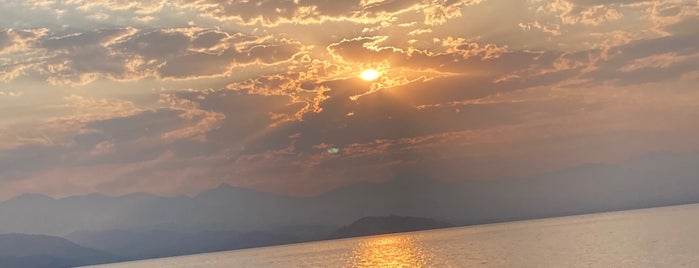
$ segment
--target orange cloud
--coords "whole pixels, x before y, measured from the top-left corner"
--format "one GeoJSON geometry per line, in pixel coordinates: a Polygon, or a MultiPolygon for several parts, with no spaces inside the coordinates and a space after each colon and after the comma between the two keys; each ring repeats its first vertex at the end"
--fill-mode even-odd
{"type": "Polygon", "coordinates": [[[53,84],[63,84],[84,85],[101,78],[116,80],[134,80],[147,77],[176,78],[180,79],[223,76],[229,74],[231,69],[238,66],[253,65],[269,65],[278,64],[289,60],[304,49],[301,44],[293,40],[235,34],[221,31],[192,27],[146,31],[133,28],[123,28],[91,31],[69,35],[59,36],[50,33],[46,30],[25,31],[7,30],[0,34],[0,53],[11,55],[0,63],[11,68],[4,68],[0,74],[2,80],[8,81],[23,75],[29,70],[35,70],[53,84]]]}

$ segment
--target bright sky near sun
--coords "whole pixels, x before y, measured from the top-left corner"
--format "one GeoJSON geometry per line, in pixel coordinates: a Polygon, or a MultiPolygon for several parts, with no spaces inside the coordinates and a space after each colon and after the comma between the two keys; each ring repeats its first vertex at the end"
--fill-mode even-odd
{"type": "Polygon", "coordinates": [[[379,73],[377,70],[371,69],[367,69],[362,72],[360,76],[363,80],[367,81],[371,81],[375,80],[379,78],[379,73]]]}
{"type": "Polygon", "coordinates": [[[384,181],[404,172],[418,172],[440,180],[507,178],[535,175],[593,162],[614,163],[653,152],[698,151],[699,119],[699,26],[699,4],[694,0],[583,1],[579,0],[486,0],[326,1],[256,0],[246,1],[120,0],[30,1],[0,0],[0,201],[29,191],[59,196],[90,193],[121,194],[140,192],[167,194],[194,193],[223,183],[281,193],[307,195],[362,181],[384,181]]]}

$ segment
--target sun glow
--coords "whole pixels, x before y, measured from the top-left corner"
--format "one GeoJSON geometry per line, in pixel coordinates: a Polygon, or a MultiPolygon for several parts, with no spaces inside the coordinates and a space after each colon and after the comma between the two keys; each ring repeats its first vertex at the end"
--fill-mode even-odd
{"type": "Polygon", "coordinates": [[[430,267],[430,255],[422,249],[419,243],[409,236],[404,236],[400,235],[392,235],[366,239],[358,244],[354,250],[350,265],[352,267],[430,267]]]}
{"type": "Polygon", "coordinates": [[[360,78],[366,81],[372,81],[378,79],[380,75],[378,71],[374,69],[369,69],[365,70],[361,73],[360,78]]]}

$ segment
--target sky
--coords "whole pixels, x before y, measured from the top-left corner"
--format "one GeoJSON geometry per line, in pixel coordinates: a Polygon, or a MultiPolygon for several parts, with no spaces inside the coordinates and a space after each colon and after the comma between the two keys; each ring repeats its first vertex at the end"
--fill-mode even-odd
{"type": "Polygon", "coordinates": [[[360,182],[383,182],[409,172],[442,181],[487,180],[535,176],[590,163],[619,163],[635,157],[661,152],[699,152],[699,17],[699,3],[694,0],[253,0],[242,1],[183,0],[0,0],[0,201],[30,192],[57,197],[95,193],[114,195],[143,192],[165,195],[194,194],[222,183],[281,194],[305,196],[360,182]],[[362,72],[376,69],[379,78],[369,81],[361,79],[362,72]]]}

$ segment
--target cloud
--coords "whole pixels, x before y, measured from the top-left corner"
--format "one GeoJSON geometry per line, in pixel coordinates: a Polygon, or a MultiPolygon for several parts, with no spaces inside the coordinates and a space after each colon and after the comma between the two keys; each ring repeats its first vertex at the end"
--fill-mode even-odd
{"type": "Polygon", "coordinates": [[[689,124],[696,116],[696,95],[692,90],[698,77],[697,1],[565,0],[542,1],[383,0],[349,1],[294,0],[216,1],[96,1],[91,0],[6,2],[0,17],[8,18],[0,31],[0,111],[7,116],[0,118],[0,187],[7,193],[36,189],[58,195],[98,191],[108,193],[143,191],[163,193],[192,192],[224,182],[287,193],[314,193],[361,180],[381,181],[401,172],[421,170],[440,179],[495,178],[544,172],[592,161],[619,161],[637,154],[665,150],[696,150],[696,124],[689,124]],[[357,75],[370,67],[382,75],[375,81],[362,81],[357,75]]]}
{"type": "Polygon", "coordinates": [[[209,16],[224,20],[234,19],[242,23],[251,24],[258,22],[268,25],[273,25],[282,22],[297,22],[302,23],[306,21],[318,21],[324,18],[342,16],[346,16],[358,11],[361,7],[360,0],[336,1],[301,0],[297,1],[287,0],[263,1],[258,0],[252,1],[229,1],[225,2],[208,0],[201,0],[186,4],[204,11],[209,16]]]}
{"type": "Polygon", "coordinates": [[[27,51],[31,49],[36,46],[37,41],[42,37],[47,34],[48,30],[46,29],[34,29],[24,30],[6,29],[2,29],[0,32],[0,55],[19,52],[27,51]]]}
{"type": "Polygon", "coordinates": [[[646,8],[648,13],[650,13],[649,19],[652,21],[657,31],[663,34],[697,34],[697,28],[692,26],[697,22],[697,18],[699,15],[699,4],[694,1],[687,1],[680,0],[676,1],[652,1],[646,8]]]}
{"type": "MultiPolygon", "coordinates": [[[[143,57],[145,61],[156,59],[166,59],[186,52],[192,42],[193,35],[203,34],[207,34],[211,32],[196,33],[190,29],[171,29],[169,30],[159,30],[134,34],[131,35],[115,45],[115,49],[129,52],[143,57]]],[[[220,41],[220,39],[214,41],[220,41]]]]}
{"type": "Polygon", "coordinates": [[[369,95],[359,104],[346,100],[347,93],[336,92],[346,90],[335,85],[330,97],[323,102],[325,110],[317,114],[310,114],[301,121],[291,121],[268,130],[246,147],[242,154],[232,159],[231,168],[237,183],[271,191],[292,191],[296,193],[318,193],[339,184],[348,184],[360,177],[364,180],[380,181],[404,170],[417,170],[430,173],[441,179],[492,178],[551,171],[584,161],[620,161],[638,153],[652,152],[658,148],[681,148],[683,143],[665,138],[674,137],[683,140],[689,135],[698,131],[694,125],[677,129],[676,122],[669,122],[662,118],[673,118],[696,107],[691,95],[663,97],[650,86],[641,91],[634,87],[619,88],[600,87],[583,91],[562,88],[552,93],[547,86],[493,96],[465,103],[416,109],[398,101],[385,91],[369,95]],[[339,148],[339,154],[327,154],[327,148],[339,148]],[[344,116],[347,111],[355,111],[350,118],[344,116]],[[679,101],[675,107],[665,105],[679,101]],[[641,106],[639,102],[653,100],[641,106]],[[577,154],[565,154],[573,149],[577,154]],[[436,122],[429,118],[442,118],[436,122]]]}
{"type": "Polygon", "coordinates": [[[434,70],[443,73],[465,73],[469,67],[478,63],[484,65],[488,65],[501,56],[508,48],[491,44],[481,45],[475,42],[469,42],[462,38],[447,37],[442,40],[438,40],[442,46],[443,52],[417,49],[407,50],[393,46],[381,45],[387,40],[387,36],[373,36],[369,37],[359,37],[351,39],[346,39],[328,46],[328,50],[332,55],[345,62],[371,64],[377,65],[383,63],[390,68],[398,68],[403,67],[415,70],[434,70]]]}
{"type": "Polygon", "coordinates": [[[424,8],[425,19],[424,23],[428,25],[435,26],[440,25],[446,23],[450,19],[462,16],[461,9],[466,6],[478,4],[484,0],[442,0],[440,1],[433,1],[431,5],[426,5],[424,8]]]}
{"type": "Polygon", "coordinates": [[[451,19],[461,16],[461,8],[478,4],[483,0],[416,0],[400,1],[392,0],[364,1],[360,0],[338,1],[312,0],[288,0],[218,1],[214,0],[176,1],[148,0],[149,1],[111,0],[97,0],[93,1],[77,0],[68,1],[54,1],[28,2],[16,4],[14,8],[27,13],[45,12],[59,20],[85,23],[94,22],[117,21],[129,24],[142,24],[154,21],[167,22],[172,19],[170,13],[175,13],[192,21],[212,18],[221,21],[226,21],[244,25],[261,25],[265,27],[273,27],[283,24],[317,24],[330,21],[344,21],[361,24],[373,24],[393,20],[397,17],[409,13],[415,13],[424,16],[423,23],[431,26],[440,25],[451,19]],[[80,18],[66,18],[74,15],[80,18]]]}
{"type": "Polygon", "coordinates": [[[174,94],[163,94],[160,101],[165,103],[169,106],[171,110],[180,111],[179,117],[188,122],[185,127],[165,132],[160,135],[161,139],[165,141],[170,141],[184,139],[193,139],[202,141],[206,141],[207,134],[212,131],[221,127],[222,123],[226,117],[223,113],[204,110],[200,109],[199,104],[187,99],[179,97],[174,94]]]}
{"type": "Polygon", "coordinates": [[[535,29],[552,35],[555,36],[560,36],[561,34],[560,25],[556,24],[547,25],[543,25],[538,21],[533,21],[535,22],[523,23],[519,23],[518,26],[522,29],[527,31],[535,29]]]}
{"type": "Polygon", "coordinates": [[[76,145],[75,136],[93,131],[86,126],[91,122],[113,118],[131,116],[142,111],[131,102],[120,100],[97,99],[76,95],[70,95],[61,100],[61,104],[50,107],[40,107],[33,112],[44,112],[48,110],[53,116],[41,118],[32,118],[26,121],[12,122],[4,128],[0,128],[0,135],[2,142],[0,142],[0,151],[29,146],[62,147],[68,148],[76,145]]]}
{"type": "MultiPolygon", "coordinates": [[[[418,80],[386,88],[354,100],[349,97],[367,90],[368,85],[360,86],[357,81],[349,78],[312,83],[307,85],[291,83],[279,76],[258,79],[251,85],[259,91],[246,91],[255,94],[293,95],[303,90],[318,90],[324,96],[315,104],[320,108],[305,114],[298,120],[292,120],[273,128],[247,148],[245,153],[253,155],[279,151],[287,155],[325,153],[323,145],[339,147],[344,152],[369,152],[369,146],[380,147],[372,140],[407,141],[417,137],[430,137],[450,133],[492,133],[478,134],[478,138],[491,137],[475,143],[491,143],[497,141],[491,131],[515,136],[532,135],[512,140],[506,135],[498,143],[520,143],[524,139],[537,139],[538,131],[551,127],[558,131],[545,139],[578,135],[589,137],[592,143],[610,124],[619,127],[614,131],[642,133],[654,124],[624,125],[625,116],[641,114],[648,111],[633,111],[633,105],[628,106],[628,110],[614,110],[609,104],[621,102],[614,90],[588,90],[584,97],[575,95],[568,89],[570,81],[595,81],[586,87],[605,85],[602,74],[609,72],[610,68],[616,68],[620,71],[632,71],[645,68],[658,68],[665,69],[676,61],[689,63],[695,57],[690,47],[683,46],[692,43],[689,37],[668,40],[664,38],[622,43],[603,49],[596,49],[575,53],[515,51],[493,45],[480,45],[461,38],[447,38],[440,40],[443,50],[439,53],[423,51],[412,54],[396,47],[381,45],[383,37],[362,37],[346,40],[330,45],[327,50],[343,61],[360,63],[389,61],[389,68],[433,68],[458,74],[429,80],[418,80]],[[521,100],[507,98],[534,88],[544,96],[521,100]],[[600,116],[584,124],[588,129],[571,125],[563,122],[578,122],[590,115],[576,111],[588,111],[600,116]],[[565,93],[558,98],[550,98],[557,87],[565,93]],[[667,51],[684,51],[685,58],[672,54],[666,55],[667,51]],[[429,118],[443,118],[444,124],[434,122],[429,118]],[[598,95],[607,93],[615,97],[611,100],[598,95]],[[604,120],[603,114],[617,114],[604,120]],[[589,102],[593,95],[600,101],[589,102]],[[264,88],[280,90],[272,93],[264,88]],[[591,126],[606,126],[599,129],[591,126]]],[[[679,75],[697,69],[688,64],[679,75]]],[[[459,144],[454,141],[440,141],[440,144],[459,144]]],[[[491,174],[496,170],[488,170],[476,174],[491,174]]],[[[658,81],[645,79],[638,84],[658,81]]],[[[424,152],[412,152],[411,155],[422,155],[424,152]]],[[[391,152],[396,152],[396,147],[389,147],[391,152]]],[[[672,131],[669,126],[662,131],[672,131]]],[[[412,159],[401,159],[408,162],[412,159]]]]}
{"type": "Polygon", "coordinates": [[[18,97],[23,95],[24,94],[20,91],[0,91],[0,97],[5,97],[3,96],[12,97],[18,97]]]}
{"type": "Polygon", "coordinates": [[[596,26],[608,22],[618,20],[623,17],[623,13],[618,10],[619,4],[628,1],[608,1],[604,3],[596,1],[582,1],[560,0],[551,1],[533,0],[529,0],[538,5],[539,5],[538,10],[556,14],[563,24],[579,24],[596,26]]]}
{"type": "Polygon", "coordinates": [[[395,0],[365,1],[356,0],[342,1],[307,0],[241,1],[225,2],[209,0],[200,0],[192,2],[182,2],[178,5],[198,9],[208,16],[221,20],[231,20],[238,23],[251,25],[258,24],[271,27],[281,24],[314,24],[326,21],[338,21],[343,20],[363,24],[380,22],[405,12],[417,11],[425,15],[424,23],[428,25],[440,25],[453,18],[461,16],[460,9],[466,6],[478,4],[482,0],[421,0],[399,1],[395,0]]]}
{"type": "Polygon", "coordinates": [[[180,79],[221,76],[227,75],[235,66],[278,64],[289,60],[303,49],[302,45],[292,40],[253,36],[194,27],[153,30],[141,30],[128,27],[121,28],[96,30],[65,35],[60,35],[42,30],[31,32],[8,30],[1,35],[2,53],[11,53],[11,58],[2,64],[11,67],[1,73],[3,80],[12,80],[34,69],[54,85],[64,84],[83,85],[102,78],[124,81],[149,77],[176,78],[180,79]]]}
{"type": "Polygon", "coordinates": [[[6,29],[2,29],[0,32],[0,56],[3,56],[0,59],[0,82],[4,82],[9,81],[23,75],[25,70],[31,67],[33,61],[24,57],[17,57],[16,54],[23,54],[32,56],[36,56],[35,50],[40,39],[47,34],[48,30],[46,29],[30,29],[26,30],[6,29]]]}
{"type": "Polygon", "coordinates": [[[100,156],[110,154],[114,152],[115,152],[115,142],[112,140],[108,140],[99,143],[95,145],[93,150],[90,153],[90,155],[95,156],[100,156]]]}
{"type": "Polygon", "coordinates": [[[234,46],[217,53],[201,52],[191,52],[171,59],[163,64],[158,71],[159,76],[165,78],[188,78],[206,76],[215,76],[228,74],[231,68],[235,66],[254,64],[260,64],[260,65],[281,63],[289,60],[302,50],[302,45],[285,39],[277,43],[261,44],[242,50],[237,50],[234,46]]]}
{"type": "MultiPolygon", "coordinates": [[[[586,59],[590,53],[602,53],[600,49],[575,55],[513,51],[495,46],[483,46],[458,38],[447,38],[439,42],[442,52],[436,53],[423,51],[412,54],[401,49],[380,45],[381,38],[369,37],[343,41],[333,45],[328,49],[344,60],[362,62],[367,54],[379,61],[388,61],[400,68],[438,68],[463,74],[438,79],[411,81],[365,95],[360,100],[351,100],[351,96],[371,89],[354,78],[330,79],[337,75],[346,73],[342,66],[316,60],[307,71],[267,76],[228,85],[238,93],[222,92],[202,95],[192,94],[163,95],[161,101],[169,108],[86,125],[92,131],[84,136],[100,136],[84,151],[94,152],[98,147],[108,152],[118,152],[118,147],[127,144],[158,143],[161,139],[157,152],[164,152],[163,144],[174,144],[180,140],[193,140],[210,143],[237,143],[233,159],[247,159],[255,155],[271,152],[278,152],[285,156],[300,154],[317,157],[326,150],[317,149],[324,144],[348,148],[344,153],[367,153],[370,149],[359,146],[378,140],[409,140],[416,137],[429,137],[444,133],[498,129],[547,114],[563,115],[570,104],[535,102],[537,106],[530,106],[531,101],[517,102],[484,102],[480,101],[503,94],[533,87],[552,86],[573,76],[583,74],[582,68],[594,63],[600,68],[622,59],[630,66],[640,63],[645,56],[633,52],[657,53],[671,48],[660,48],[652,44],[661,40],[632,43],[610,48],[608,58],[547,73],[539,73],[542,67],[551,67],[562,57],[586,59]],[[497,73],[486,72],[480,76],[466,76],[476,65],[482,70],[499,70],[497,73]],[[151,130],[132,127],[144,124],[139,122],[163,122],[163,126],[153,125],[151,130]],[[518,78],[501,81],[494,79],[508,74],[517,74],[518,78]],[[428,119],[435,118],[449,118],[449,124],[439,124],[428,119]],[[226,111],[225,107],[241,107],[235,111],[226,111]],[[644,47],[655,47],[654,52],[648,52],[644,47]],[[480,114],[488,114],[488,118],[480,118],[480,114]],[[123,132],[122,127],[132,131],[123,132]],[[299,116],[298,111],[307,111],[299,116]]],[[[665,68],[664,56],[656,56],[651,68],[665,68]]],[[[668,42],[676,45],[691,43],[690,39],[668,42]]],[[[631,71],[648,67],[621,67],[620,71],[631,71]]],[[[556,126],[561,121],[551,121],[556,126]]],[[[299,169],[297,174],[306,174],[299,169]]]]}
{"type": "MultiPolygon", "coordinates": [[[[97,99],[74,95],[65,98],[60,114],[65,114],[29,125],[23,124],[14,125],[7,129],[0,129],[0,167],[7,166],[0,174],[4,181],[0,182],[9,187],[18,187],[25,190],[39,181],[44,181],[46,186],[55,187],[51,192],[77,193],[83,191],[95,191],[99,185],[107,183],[135,182],[142,179],[146,180],[151,172],[157,172],[162,165],[170,165],[174,162],[185,163],[189,158],[198,159],[206,158],[208,154],[219,150],[209,151],[203,150],[201,155],[191,155],[195,151],[206,147],[207,137],[209,133],[219,128],[226,117],[221,113],[200,109],[199,104],[170,94],[166,94],[161,97],[162,108],[154,110],[145,110],[137,108],[130,102],[115,100],[97,99]],[[84,172],[87,170],[108,174],[96,180],[84,172]],[[140,172],[145,173],[134,178],[130,176],[140,172]]],[[[127,187],[137,187],[147,181],[140,181],[127,187]]],[[[180,179],[188,179],[184,174],[192,174],[185,171],[180,179]]],[[[200,164],[201,172],[207,171],[200,164]]],[[[120,191],[115,187],[114,192],[120,191]]]]}
{"type": "Polygon", "coordinates": [[[10,81],[14,79],[23,75],[25,70],[29,68],[29,66],[23,65],[15,65],[13,66],[9,66],[7,67],[3,66],[3,68],[0,72],[0,82],[5,82],[10,81]]]}
{"type": "Polygon", "coordinates": [[[612,47],[605,52],[608,56],[602,61],[598,62],[596,68],[586,73],[581,77],[590,79],[596,83],[600,83],[611,80],[621,84],[636,84],[674,79],[678,78],[684,74],[695,71],[698,66],[695,59],[699,54],[699,50],[694,44],[699,41],[699,37],[692,35],[686,36],[675,36],[635,41],[623,45],[612,47]]]}
{"type": "Polygon", "coordinates": [[[100,8],[111,10],[128,10],[136,13],[137,14],[151,14],[160,11],[165,5],[166,1],[160,0],[133,1],[131,0],[110,0],[106,1],[102,0],[91,1],[81,0],[69,0],[64,3],[71,5],[76,5],[78,10],[88,11],[100,8]]]}
{"type": "Polygon", "coordinates": [[[125,55],[113,52],[109,46],[122,40],[137,31],[131,28],[124,29],[100,30],[89,32],[50,38],[42,41],[42,47],[47,54],[45,63],[38,67],[41,73],[47,75],[49,82],[56,84],[72,83],[77,84],[85,84],[102,77],[114,79],[128,79],[139,74],[127,65],[128,59],[125,55]]]}

